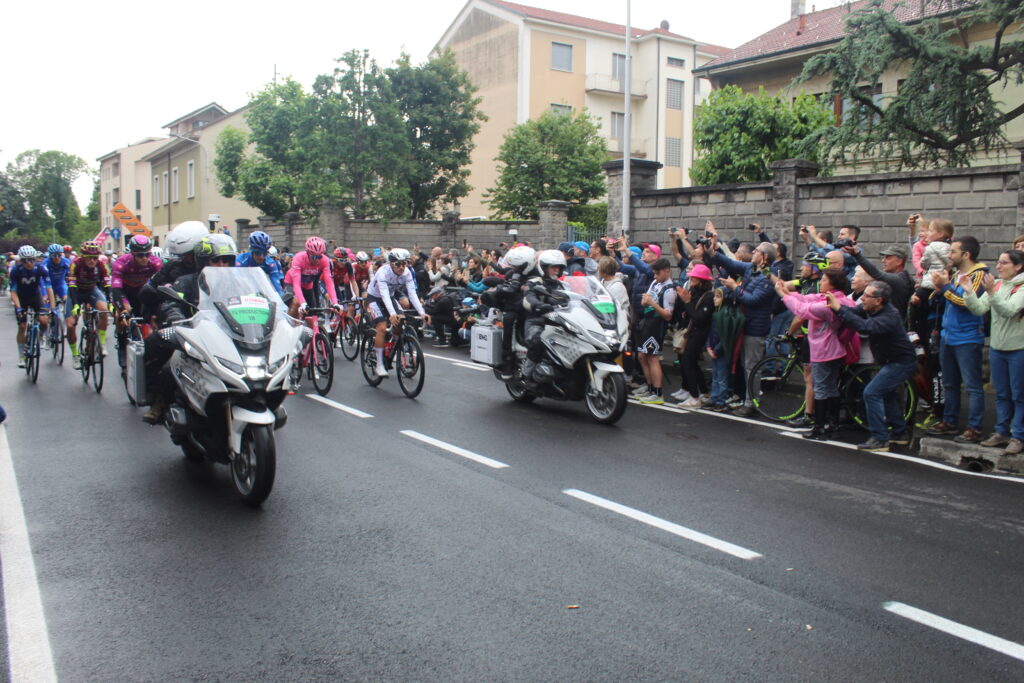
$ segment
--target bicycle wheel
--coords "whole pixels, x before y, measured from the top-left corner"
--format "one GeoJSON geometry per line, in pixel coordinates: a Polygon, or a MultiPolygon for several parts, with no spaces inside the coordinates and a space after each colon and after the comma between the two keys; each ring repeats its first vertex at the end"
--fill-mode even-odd
{"type": "Polygon", "coordinates": [[[91,336],[93,337],[91,345],[93,353],[92,358],[92,383],[94,388],[97,393],[101,392],[103,386],[104,376],[104,360],[102,352],[103,348],[99,341],[97,333],[94,331],[91,336]]]}
{"type": "Polygon", "coordinates": [[[26,368],[30,379],[34,384],[37,380],[38,376],[41,352],[40,345],[40,338],[41,334],[37,324],[31,332],[28,348],[26,368]]]}
{"type": "Polygon", "coordinates": [[[339,331],[341,343],[341,351],[344,357],[350,361],[354,361],[359,353],[359,332],[358,327],[354,320],[350,318],[346,318],[343,328],[339,331]]]}
{"type": "MultiPolygon", "coordinates": [[[[873,378],[880,368],[876,365],[869,365],[854,369],[846,384],[843,394],[843,400],[850,416],[856,424],[866,429],[867,420],[863,397],[864,388],[873,378]]],[[[911,426],[913,422],[913,416],[916,409],[917,397],[912,381],[909,379],[904,382],[896,393],[896,400],[902,408],[903,417],[911,426]]]]}
{"type": "Polygon", "coordinates": [[[425,364],[421,346],[419,341],[414,334],[403,334],[397,349],[395,365],[398,381],[403,392],[410,398],[415,398],[422,390],[425,379],[425,364]]]}
{"type": "Polygon", "coordinates": [[[59,316],[55,314],[52,317],[49,333],[50,341],[50,348],[53,358],[58,364],[62,364],[64,356],[64,336],[62,326],[62,321],[59,316]]]}
{"type": "Polygon", "coordinates": [[[361,338],[360,351],[360,364],[362,373],[367,383],[371,386],[376,387],[382,382],[383,377],[376,375],[376,356],[373,344],[373,337],[372,332],[361,338]]]}
{"type": "Polygon", "coordinates": [[[802,413],[805,401],[805,381],[802,363],[795,358],[780,355],[766,357],[755,365],[748,378],[747,391],[757,411],[764,416],[777,421],[783,421],[795,418],[802,413]]]}
{"type": "Polygon", "coordinates": [[[325,396],[330,390],[333,383],[334,365],[333,348],[326,334],[320,332],[313,338],[313,353],[309,370],[314,386],[318,394],[325,396]]]}
{"type": "Polygon", "coordinates": [[[80,370],[82,377],[84,383],[88,383],[91,372],[91,367],[92,351],[91,344],[93,339],[88,328],[84,328],[81,335],[79,348],[80,356],[80,370]]]}

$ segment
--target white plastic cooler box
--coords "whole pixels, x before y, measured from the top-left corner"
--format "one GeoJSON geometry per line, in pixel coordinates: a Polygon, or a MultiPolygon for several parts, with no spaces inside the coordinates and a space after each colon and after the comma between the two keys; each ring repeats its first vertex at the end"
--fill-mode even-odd
{"type": "Polygon", "coordinates": [[[471,340],[470,351],[472,361],[491,366],[500,365],[502,356],[502,329],[488,324],[477,323],[471,329],[471,340]]]}

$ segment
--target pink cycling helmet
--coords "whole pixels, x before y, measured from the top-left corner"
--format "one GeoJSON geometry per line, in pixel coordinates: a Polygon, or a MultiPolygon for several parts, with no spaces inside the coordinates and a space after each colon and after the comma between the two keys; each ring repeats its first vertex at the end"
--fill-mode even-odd
{"type": "Polygon", "coordinates": [[[317,236],[312,236],[305,242],[305,250],[308,256],[323,256],[326,252],[326,244],[324,240],[317,236]]]}

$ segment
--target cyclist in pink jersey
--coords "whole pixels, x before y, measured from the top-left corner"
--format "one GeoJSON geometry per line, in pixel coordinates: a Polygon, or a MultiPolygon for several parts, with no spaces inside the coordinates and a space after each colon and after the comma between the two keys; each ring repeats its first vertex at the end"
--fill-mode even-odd
{"type": "Polygon", "coordinates": [[[325,257],[326,243],[320,237],[314,236],[308,239],[305,245],[305,251],[296,254],[285,277],[285,283],[292,287],[294,295],[288,314],[297,318],[301,309],[321,307],[320,294],[317,284],[318,279],[323,282],[332,305],[339,305],[331,272],[331,260],[325,257]]]}

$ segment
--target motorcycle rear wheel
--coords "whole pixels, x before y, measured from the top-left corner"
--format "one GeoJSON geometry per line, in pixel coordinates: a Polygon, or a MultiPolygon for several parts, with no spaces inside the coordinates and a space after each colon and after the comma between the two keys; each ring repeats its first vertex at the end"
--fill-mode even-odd
{"type": "Polygon", "coordinates": [[[530,403],[536,399],[536,395],[528,391],[526,388],[524,380],[517,376],[505,383],[507,391],[513,400],[520,403],[530,403]]]}
{"type": "Polygon", "coordinates": [[[232,461],[230,466],[232,477],[235,487],[245,504],[252,507],[258,507],[269,495],[273,486],[276,472],[276,449],[272,425],[249,425],[243,433],[241,451],[232,461]]]}
{"type": "Polygon", "coordinates": [[[611,373],[606,375],[600,387],[589,387],[585,399],[586,406],[592,418],[600,424],[612,424],[619,420],[624,413],[627,403],[625,378],[621,373],[611,373]]]}

